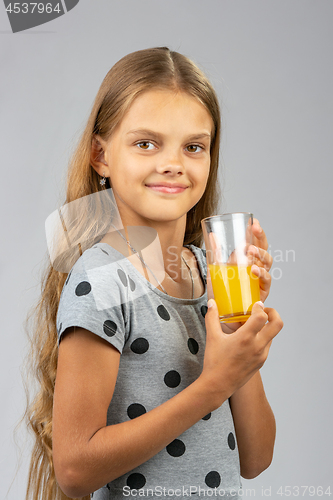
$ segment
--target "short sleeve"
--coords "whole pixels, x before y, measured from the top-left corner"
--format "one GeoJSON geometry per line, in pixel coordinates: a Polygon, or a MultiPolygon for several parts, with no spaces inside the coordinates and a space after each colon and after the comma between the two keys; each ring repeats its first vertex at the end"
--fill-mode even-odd
{"type": "Polygon", "coordinates": [[[62,291],[57,314],[57,322],[58,340],[60,344],[61,336],[68,327],[80,327],[90,331],[109,342],[121,353],[125,344],[127,332],[126,323],[126,306],[128,302],[127,291],[121,280],[123,271],[119,262],[111,262],[94,259],[94,255],[99,249],[90,249],[84,253],[68,275],[62,291]]]}

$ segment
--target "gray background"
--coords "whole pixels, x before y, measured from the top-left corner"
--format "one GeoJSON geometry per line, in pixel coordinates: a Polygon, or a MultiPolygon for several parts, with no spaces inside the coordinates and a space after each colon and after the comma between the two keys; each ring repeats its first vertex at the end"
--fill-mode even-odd
{"type": "Polygon", "coordinates": [[[12,34],[4,8],[0,4],[1,90],[1,218],[2,238],[0,250],[1,290],[1,335],[0,366],[1,388],[0,437],[0,498],[24,499],[30,444],[23,426],[17,434],[18,445],[14,444],[13,431],[23,411],[25,400],[20,371],[27,345],[23,325],[28,309],[38,297],[41,268],[46,252],[43,221],[62,202],[67,161],[87,118],[98,87],[109,68],[126,53],[151,46],[166,45],[191,57],[207,72],[221,97],[224,129],[222,146],[224,195],[221,211],[253,211],[266,231],[276,261],[272,291],[266,303],[279,311],[286,325],[274,342],[262,373],[267,394],[277,420],[277,436],[274,460],[269,469],[252,481],[243,481],[244,489],[255,488],[257,497],[262,497],[262,488],[271,488],[271,498],[283,498],[277,494],[278,487],[319,486],[333,488],[332,469],[332,378],[331,355],[333,343],[331,322],[332,300],[332,270],[329,260],[332,250],[332,227],[329,202],[332,182],[332,75],[332,28],[333,2],[320,0],[227,0],[97,0],[82,0],[73,10],[52,22],[21,33],[12,34]]]}

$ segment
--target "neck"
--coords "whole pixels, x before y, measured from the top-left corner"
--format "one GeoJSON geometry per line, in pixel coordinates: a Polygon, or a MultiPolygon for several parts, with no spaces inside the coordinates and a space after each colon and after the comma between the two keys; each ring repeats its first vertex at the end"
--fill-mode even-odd
{"type": "MultiPolygon", "coordinates": [[[[123,236],[135,250],[140,252],[145,261],[154,269],[160,269],[176,282],[182,281],[182,270],[184,266],[182,259],[183,244],[186,224],[186,216],[175,221],[165,222],[152,221],[148,220],[140,221],[125,220],[122,218],[124,228],[121,232],[123,236]]],[[[111,232],[107,237],[106,241],[127,256],[131,257],[132,252],[129,246],[124,246],[124,241],[119,239],[111,227],[111,232]],[[120,244],[120,248],[117,244],[116,243],[120,244]]]]}
{"type": "Polygon", "coordinates": [[[186,217],[180,224],[179,221],[175,221],[179,224],[170,224],[170,226],[164,226],[158,230],[157,230],[162,252],[165,271],[173,280],[178,282],[181,281],[181,270],[183,266],[181,255],[182,256],[186,222],[186,217]]]}
{"type": "MultiPolygon", "coordinates": [[[[191,266],[193,266],[193,256],[190,250],[184,248],[182,244],[184,237],[184,220],[183,227],[182,231],[179,223],[177,228],[164,225],[163,230],[158,232],[155,227],[144,225],[124,225],[124,229],[119,230],[112,226],[109,233],[101,240],[107,243],[128,258],[137,269],[143,274],[145,278],[156,286],[160,286],[161,290],[168,295],[183,297],[188,294],[190,289],[192,300],[195,296],[195,282],[192,271],[191,266]],[[174,288],[176,286],[181,288],[174,288]]],[[[198,292],[202,295],[202,290],[198,292]]]]}

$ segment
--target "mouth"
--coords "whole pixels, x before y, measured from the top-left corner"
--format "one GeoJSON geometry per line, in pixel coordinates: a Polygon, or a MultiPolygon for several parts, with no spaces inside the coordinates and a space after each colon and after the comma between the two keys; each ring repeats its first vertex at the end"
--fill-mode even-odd
{"type": "Polygon", "coordinates": [[[170,184],[163,183],[159,184],[146,184],[146,187],[153,190],[154,191],[163,193],[174,194],[181,193],[186,190],[188,186],[181,184],[170,184]]]}

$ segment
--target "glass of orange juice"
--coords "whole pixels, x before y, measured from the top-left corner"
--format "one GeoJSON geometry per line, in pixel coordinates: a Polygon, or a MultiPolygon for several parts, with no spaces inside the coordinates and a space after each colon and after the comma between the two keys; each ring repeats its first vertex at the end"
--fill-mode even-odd
{"type": "Polygon", "coordinates": [[[252,236],[253,213],[239,212],[209,217],[201,221],[205,243],[208,272],[213,293],[219,312],[221,323],[244,322],[249,318],[254,303],[260,300],[259,278],[251,272],[251,266],[253,262],[253,256],[247,251],[252,243],[252,236]]]}

